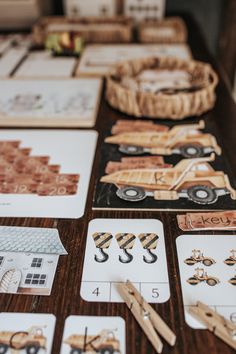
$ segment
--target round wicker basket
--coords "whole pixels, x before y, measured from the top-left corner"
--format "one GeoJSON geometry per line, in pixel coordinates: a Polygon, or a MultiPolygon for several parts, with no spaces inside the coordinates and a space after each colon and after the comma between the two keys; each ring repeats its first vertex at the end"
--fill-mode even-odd
{"type": "Polygon", "coordinates": [[[150,57],[148,58],[126,61],[117,65],[107,77],[106,97],[111,106],[119,110],[124,113],[137,117],[158,118],[180,120],[192,116],[198,116],[213,108],[216,98],[215,91],[218,81],[218,76],[209,64],[191,60],[187,61],[169,57],[150,57]],[[160,90],[156,92],[146,92],[139,89],[135,83],[139,75],[146,70],[162,70],[169,71],[171,76],[171,71],[177,70],[185,72],[190,78],[190,85],[187,89],[171,90],[160,90]]]}

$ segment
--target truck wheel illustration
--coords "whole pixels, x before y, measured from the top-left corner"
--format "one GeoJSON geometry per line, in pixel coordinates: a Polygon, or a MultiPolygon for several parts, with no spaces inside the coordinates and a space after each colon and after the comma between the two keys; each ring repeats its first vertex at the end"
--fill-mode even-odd
{"type": "Polygon", "coordinates": [[[204,156],[204,152],[202,148],[202,147],[196,145],[190,144],[186,145],[184,145],[180,147],[180,152],[183,157],[188,158],[193,158],[200,157],[204,156]]]}
{"type": "Polygon", "coordinates": [[[192,265],[196,264],[196,261],[192,258],[187,258],[184,262],[188,265],[192,266],[192,265]]]}
{"type": "Polygon", "coordinates": [[[206,280],[207,284],[210,286],[215,286],[217,284],[217,280],[213,278],[210,278],[206,280]]]}
{"type": "Polygon", "coordinates": [[[36,345],[28,345],[26,348],[26,354],[38,354],[39,350],[40,350],[40,346],[36,345]]]}
{"type": "Polygon", "coordinates": [[[0,354],[4,354],[7,353],[8,347],[8,345],[4,344],[0,344],[0,354]]]}
{"type": "Polygon", "coordinates": [[[188,189],[187,192],[189,199],[196,203],[205,205],[208,204],[212,204],[216,202],[218,198],[214,190],[207,186],[201,185],[197,185],[188,189]]]}
{"type": "Polygon", "coordinates": [[[199,284],[200,281],[194,277],[190,277],[187,281],[189,284],[194,285],[195,285],[199,284]]]}
{"type": "Polygon", "coordinates": [[[100,351],[101,354],[114,354],[114,349],[112,347],[108,347],[106,348],[102,348],[100,351]]]}
{"type": "Polygon", "coordinates": [[[143,147],[135,146],[124,145],[120,145],[119,150],[121,152],[128,155],[139,155],[144,153],[144,151],[143,147]]]}
{"type": "Polygon", "coordinates": [[[201,262],[206,266],[212,266],[210,265],[214,264],[213,260],[209,259],[205,259],[201,262]]]}
{"type": "Polygon", "coordinates": [[[131,187],[125,187],[118,189],[116,193],[118,197],[126,201],[136,202],[139,201],[143,200],[146,198],[146,194],[143,188],[139,187],[135,187],[129,186],[131,187]]]}
{"type": "Polygon", "coordinates": [[[70,354],[83,354],[83,353],[81,349],[73,348],[75,349],[71,349],[70,354]]]}

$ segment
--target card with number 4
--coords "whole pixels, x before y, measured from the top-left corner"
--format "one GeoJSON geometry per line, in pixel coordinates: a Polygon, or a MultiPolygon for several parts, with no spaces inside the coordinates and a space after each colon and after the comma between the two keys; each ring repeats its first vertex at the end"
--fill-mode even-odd
{"type": "Polygon", "coordinates": [[[123,302],[119,294],[117,288],[118,284],[130,280],[147,301],[151,303],[161,303],[167,301],[170,296],[169,284],[164,237],[163,226],[159,220],[151,219],[94,219],[89,223],[81,289],[81,295],[84,300],[89,301],[114,302],[123,302]]]}

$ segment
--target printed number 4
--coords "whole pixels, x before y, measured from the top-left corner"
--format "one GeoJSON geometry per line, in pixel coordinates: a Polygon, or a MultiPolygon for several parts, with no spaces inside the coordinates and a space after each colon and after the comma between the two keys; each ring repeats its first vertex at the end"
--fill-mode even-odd
{"type": "Polygon", "coordinates": [[[159,293],[157,288],[153,288],[152,291],[152,298],[158,298],[159,297],[159,293]]]}
{"type": "Polygon", "coordinates": [[[92,293],[97,296],[99,296],[100,292],[99,293],[99,288],[96,288],[92,293]]]}

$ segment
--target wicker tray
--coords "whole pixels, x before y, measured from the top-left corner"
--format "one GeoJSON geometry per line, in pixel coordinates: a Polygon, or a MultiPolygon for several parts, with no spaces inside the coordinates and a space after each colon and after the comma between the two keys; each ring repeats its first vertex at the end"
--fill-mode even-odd
{"type": "Polygon", "coordinates": [[[185,43],[187,40],[187,29],[185,24],[183,20],[179,17],[171,17],[159,21],[151,22],[145,22],[141,24],[138,29],[138,33],[139,41],[143,43],[185,43]]]}
{"type": "MultiPolygon", "coordinates": [[[[177,120],[183,119],[192,116],[199,115],[213,108],[216,99],[215,90],[218,80],[217,74],[213,70],[210,65],[205,63],[191,60],[187,61],[168,57],[163,58],[157,57],[150,57],[150,58],[127,61],[119,64],[110,74],[107,78],[106,97],[111,106],[123,112],[136,117],[167,118],[177,120]],[[185,73],[189,78],[189,87],[185,88],[181,88],[161,89],[154,93],[140,90],[139,78],[142,72],[151,71],[156,72],[168,72],[170,79],[176,72],[185,73]]],[[[155,81],[155,84],[160,83],[155,81]]]]}
{"type": "Polygon", "coordinates": [[[78,18],[76,19],[64,17],[45,17],[40,19],[38,23],[33,27],[33,39],[36,46],[43,46],[45,42],[48,33],[64,32],[68,32],[73,31],[81,33],[83,35],[85,42],[90,43],[129,43],[132,39],[132,22],[129,18],[123,17],[102,18],[90,17],[78,18]]]}

